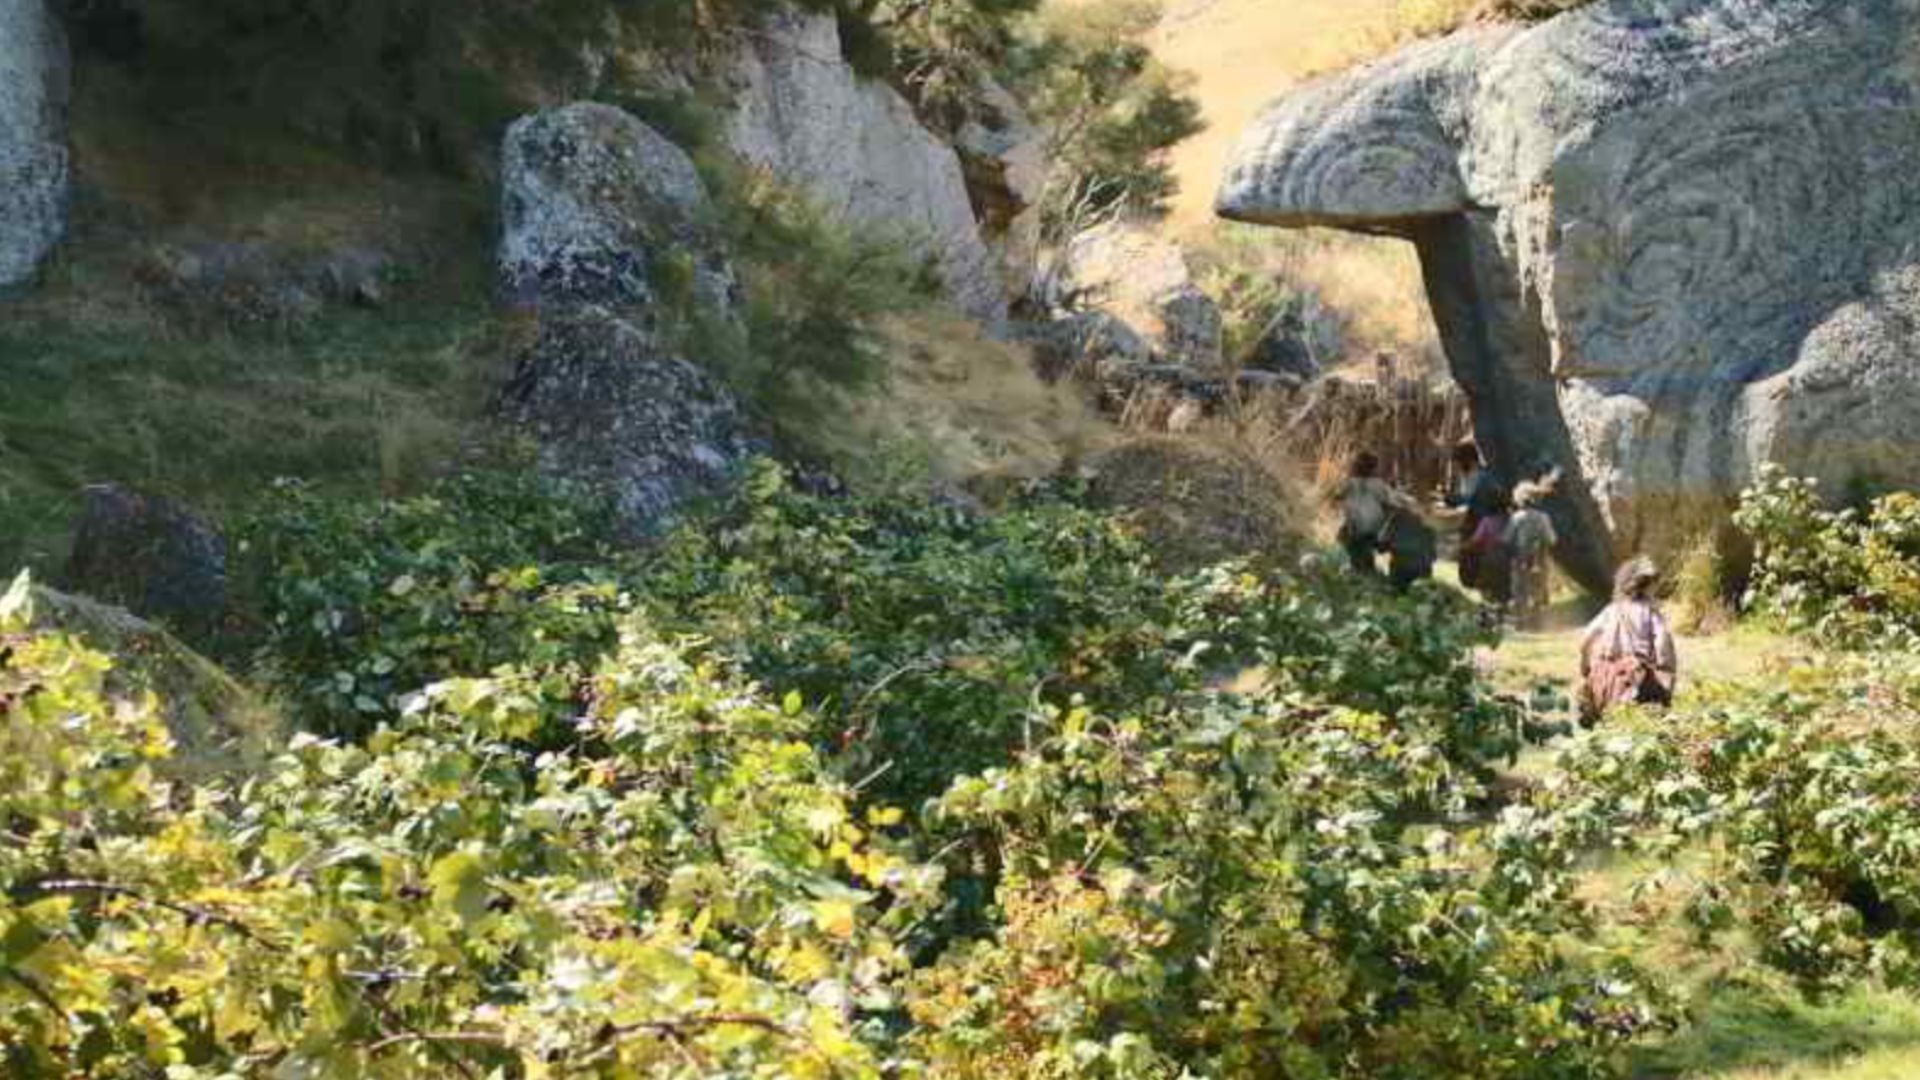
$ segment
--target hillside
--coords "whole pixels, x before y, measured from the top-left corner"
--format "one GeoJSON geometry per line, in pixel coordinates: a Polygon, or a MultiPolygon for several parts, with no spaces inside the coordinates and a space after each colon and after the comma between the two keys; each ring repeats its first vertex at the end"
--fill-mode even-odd
{"type": "Polygon", "coordinates": [[[1101,0],[0,0],[0,1080],[1911,1080],[1920,1074],[1920,440],[1902,422],[1920,411],[1920,2],[1606,0],[1417,0],[1101,0]],[[1391,49],[1483,11],[1509,24],[1391,49]]]}
{"type": "MultiPolygon", "coordinates": [[[[1295,80],[1340,67],[1383,49],[1405,17],[1406,0],[1170,0],[1150,42],[1163,62],[1192,76],[1191,92],[1199,100],[1206,128],[1173,150],[1172,161],[1180,185],[1167,226],[1174,235],[1199,244],[1218,227],[1212,212],[1214,193],[1235,139],[1262,106],[1295,80]]],[[[1316,230],[1263,236],[1294,276],[1320,290],[1330,304],[1353,318],[1359,352],[1379,348],[1437,361],[1437,345],[1414,252],[1403,242],[1316,230]]]]}

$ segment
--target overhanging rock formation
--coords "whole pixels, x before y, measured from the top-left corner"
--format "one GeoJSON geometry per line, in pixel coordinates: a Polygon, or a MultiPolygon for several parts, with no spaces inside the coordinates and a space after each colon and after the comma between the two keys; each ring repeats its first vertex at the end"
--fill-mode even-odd
{"type": "Polygon", "coordinates": [[[1920,482],[1920,0],[1610,0],[1531,28],[1484,28],[1411,48],[1360,70],[1300,88],[1271,105],[1244,135],[1217,199],[1223,217],[1278,226],[1325,225],[1403,236],[1419,247],[1436,319],[1455,375],[1475,402],[1476,428],[1497,468],[1512,475],[1549,460],[1566,466],[1569,480],[1553,508],[1563,527],[1562,563],[1589,587],[1602,588],[1616,555],[1669,548],[1718,514],[1764,461],[1820,478],[1831,493],[1860,481],[1920,482]]]}

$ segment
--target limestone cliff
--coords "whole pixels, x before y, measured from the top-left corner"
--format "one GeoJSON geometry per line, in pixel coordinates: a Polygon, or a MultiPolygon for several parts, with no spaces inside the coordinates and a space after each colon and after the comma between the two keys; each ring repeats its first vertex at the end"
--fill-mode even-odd
{"type": "Polygon", "coordinates": [[[883,82],[859,78],[844,58],[834,16],[796,11],[776,13],[746,34],[725,69],[732,104],[726,126],[726,141],[740,157],[807,191],[853,224],[888,231],[935,263],[950,295],[964,311],[991,324],[1005,318],[1009,289],[976,221],[958,151],[921,124],[907,100],[883,82]]]}

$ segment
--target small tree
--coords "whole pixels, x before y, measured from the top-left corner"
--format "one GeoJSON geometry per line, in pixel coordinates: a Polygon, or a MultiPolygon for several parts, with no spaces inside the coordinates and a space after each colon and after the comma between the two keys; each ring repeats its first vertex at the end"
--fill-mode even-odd
{"type": "Polygon", "coordinates": [[[1008,55],[1007,72],[1047,136],[1052,171],[1041,203],[1045,229],[1056,238],[1088,218],[1119,209],[1148,214],[1159,213],[1178,188],[1165,151],[1203,128],[1199,103],[1186,92],[1191,79],[1160,64],[1141,39],[1158,21],[1161,12],[1155,0],[1100,0],[1094,3],[1047,11],[1028,21],[1008,55]]]}

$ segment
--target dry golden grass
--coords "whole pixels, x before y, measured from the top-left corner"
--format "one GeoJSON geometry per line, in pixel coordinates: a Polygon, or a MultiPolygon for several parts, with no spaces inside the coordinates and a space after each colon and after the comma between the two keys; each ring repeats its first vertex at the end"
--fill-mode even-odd
{"type": "MultiPolygon", "coordinates": [[[[1200,101],[1206,129],[1173,149],[1171,159],[1180,186],[1167,227],[1182,242],[1204,244],[1219,225],[1211,212],[1215,190],[1236,140],[1264,104],[1300,80],[1382,51],[1408,23],[1408,4],[1457,3],[1461,0],[1170,0],[1150,43],[1165,64],[1193,75],[1192,93],[1200,101]]],[[[1262,230],[1280,272],[1319,291],[1328,304],[1351,316],[1349,351],[1358,356],[1385,349],[1412,356],[1437,352],[1416,255],[1407,242],[1325,230],[1262,230]]],[[[1414,9],[1415,26],[1429,26],[1436,16],[1414,9]]]]}
{"type": "Polygon", "coordinates": [[[1104,503],[1129,515],[1166,567],[1176,572],[1191,571],[1237,557],[1293,558],[1303,548],[1313,512],[1286,460],[1260,454],[1258,444],[1246,444],[1225,427],[1212,427],[1183,435],[1134,435],[1090,463],[1094,494],[1104,503]]]}
{"type": "Polygon", "coordinates": [[[835,398],[821,413],[833,418],[807,438],[811,448],[849,473],[856,482],[883,483],[894,481],[963,484],[985,476],[1037,478],[1066,468],[1114,440],[1116,434],[1071,384],[1049,385],[1039,378],[1025,349],[986,337],[978,325],[950,311],[935,307],[892,317],[879,327],[886,366],[877,385],[854,392],[821,390],[835,398]]]}

